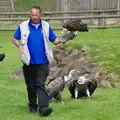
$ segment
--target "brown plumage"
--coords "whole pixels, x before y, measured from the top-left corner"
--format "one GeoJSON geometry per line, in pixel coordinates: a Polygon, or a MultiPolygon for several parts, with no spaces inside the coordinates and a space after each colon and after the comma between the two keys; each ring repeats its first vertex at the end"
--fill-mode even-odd
{"type": "Polygon", "coordinates": [[[85,25],[81,20],[75,19],[71,19],[67,21],[63,24],[63,28],[65,28],[69,31],[75,31],[84,32],[88,32],[88,28],[86,23],[85,25]]]}

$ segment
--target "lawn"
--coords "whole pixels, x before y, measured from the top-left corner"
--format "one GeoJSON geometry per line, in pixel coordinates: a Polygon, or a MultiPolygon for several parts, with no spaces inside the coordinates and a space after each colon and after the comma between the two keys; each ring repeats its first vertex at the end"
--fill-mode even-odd
{"type": "MultiPolygon", "coordinates": [[[[18,51],[16,47],[12,45],[11,40],[11,38],[13,34],[13,32],[0,32],[0,44],[4,45],[4,48],[0,48],[0,53],[4,52],[6,55],[6,57],[4,61],[0,63],[0,92],[0,120],[53,120],[57,120],[55,119],[62,120],[73,120],[71,119],[78,120],[119,120],[120,118],[120,113],[119,115],[120,107],[120,89],[118,88],[110,88],[112,89],[104,88],[98,88],[95,92],[92,97],[92,99],[90,102],[88,99],[84,99],[74,100],[70,98],[70,95],[67,89],[63,92],[63,96],[65,104],[63,106],[61,103],[54,101],[50,104],[54,111],[52,115],[46,118],[40,118],[38,114],[38,113],[34,115],[28,115],[27,100],[26,87],[23,79],[19,79],[13,78],[11,77],[11,73],[15,70],[19,69],[22,65],[20,61],[20,57],[18,53],[18,51]]],[[[70,45],[75,48],[81,48],[82,46],[86,46],[90,47],[92,58],[91,62],[92,61],[100,62],[104,64],[105,69],[109,71],[110,72],[114,72],[120,76],[120,67],[119,63],[120,57],[120,33],[120,29],[102,29],[98,30],[91,30],[87,33],[81,33],[76,37],[74,41],[70,41],[67,45],[70,45]]]]}

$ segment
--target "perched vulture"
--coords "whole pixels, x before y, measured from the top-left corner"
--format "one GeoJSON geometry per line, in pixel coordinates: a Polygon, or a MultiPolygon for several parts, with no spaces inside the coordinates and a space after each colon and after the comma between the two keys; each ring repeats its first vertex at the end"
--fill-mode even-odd
{"type": "Polygon", "coordinates": [[[5,54],[0,54],[0,62],[5,58],[5,54]]]}
{"type": "Polygon", "coordinates": [[[75,19],[71,19],[67,21],[63,24],[63,28],[65,28],[69,31],[74,32],[75,31],[84,32],[88,32],[88,28],[86,23],[85,25],[81,20],[75,19]]]}
{"type": "Polygon", "coordinates": [[[92,81],[88,79],[83,76],[80,76],[80,77],[71,83],[68,88],[72,96],[72,98],[78,99],[79,98],[84,97],[88,97],[90,100],[90,97],[94,92],[97,87],[97,82],[96,81],[92,81]]]}
{"type": "Polygon", "coordinates": [[[59,77],[54,80],[49,82],[46,86],[46,90],[50,99],[55,98],[57,100],[61,101],[62,104],[64,104],[63,97],[62,99],[62,94],[61,94],[64,89],[66,83],[68,85],[79,77],[77,77],[77,72],[79,71],[75,70],[71,70],[68,76],[59,77]]]}

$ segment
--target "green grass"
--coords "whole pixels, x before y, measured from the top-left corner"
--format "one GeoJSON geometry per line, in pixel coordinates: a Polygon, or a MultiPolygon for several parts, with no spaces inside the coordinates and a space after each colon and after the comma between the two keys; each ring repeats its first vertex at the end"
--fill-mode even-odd
{"type": "MultiPolygon", "coordinates": [[[[11,38],[13,34],[13,32],[0,32],[0,44],[4,44],[4,48],[0,48],[0,53],[5,52],[6,56],[5,60],[0,63],[0,116],[0,120],[57,120],[55,119],[62,120],[73,120],[71,119],[78,120],[119,120],[120,116],[119,112],[120,110],[120,89],[118,88],[114,88],[110,89],[106,88],[98,88],[92,97],[92,101],[88,101],[88,99],[83,99],[75,100],[71,99],[67,89],[63,92],[63,97],[65,102],[64,106],[58,102],[54,101],[49,105],[53,108],[54,111],[52,115],[46,118],[40,118],[38,114],[38,113],[34,115],[28,115],[27,100],[26,87],[24,83],[24,80],[12,78],[11,73],[15,70],[19,69],[22,65],[20,61],[20,57],[18,53],[18,51],[16,47],[12,45],[11,40],[11,38]]],[[[85,45],[89,46],[91,50],[92,58],[93,56],[92,61],[100,62],[104,63],[104,67],[109,71],[114,72],[119,75],[120,67],[119,68],[120,41],[119,42],[120,36],[120,29],[106,29],[102,30],[91,30],[87,33],[81,33],[77,36],[75,40],[68,43],[68,45],[70,45],[76,48],[80,48],[85,45]]]]}
{"type": "Polygon", "coordinates": [[[119,72],[120,70],[119,59],[120,61],[120,32],[119,34],[120,29],[119,28],[117,29],[105,29],[95,30],[91,30],[87,33],[82,33],[78,35],[80,36],[77,36],[76,40],[73,41],[67,44],[71,45],[76,48],[77,46],[77,48],[88,45],[86,46],[90,47],[92,56],[92,61],[96,61],[99,62],[104,63],[104,67],[110,72],[117,72],[115,73],[120,74],[119,72]]]}

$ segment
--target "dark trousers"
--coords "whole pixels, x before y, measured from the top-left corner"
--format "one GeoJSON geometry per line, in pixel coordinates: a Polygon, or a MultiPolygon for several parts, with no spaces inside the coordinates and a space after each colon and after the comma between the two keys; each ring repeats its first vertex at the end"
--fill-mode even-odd
{"type": "Polygon", "coordinates": [[[44,107],[48,107],[49,103],[49,98],[47,93],[45,89],[45,84],[47,77],[49,73],[49,69],[48,64],[32,65],[31,63],[29,66],[23,65],[23,72],[25,80],[25,81],[27,88],[29,104],[29,107],[37,107],[37,95],[38,97],[38,104],[40,108],[44,107]]]}

